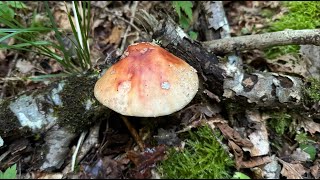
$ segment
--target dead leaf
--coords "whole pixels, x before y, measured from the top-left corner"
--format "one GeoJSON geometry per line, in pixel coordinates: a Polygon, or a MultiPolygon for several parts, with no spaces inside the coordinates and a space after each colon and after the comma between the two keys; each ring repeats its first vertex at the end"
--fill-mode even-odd
{"type": "Polygon", "coordinates": [[[99,158],[94,164],[90,165],[81,165],[82,172],[81,170],[80,175],[80,179],[86,178],[87,179],[121,179],[123,175],[124,165],[123,160],[124,158],[117,160],[115,160],[109,157],[110,156],[105,156],[103,159],[99,158]]]}
{"type": "Polygon", "coordinates": [[[281,172],[281,174],[289,179],[303,179],[302,175],[305,173],[306,173],[304,166],[303,166],[300,164],[294,164],[288,163],[278,158],[277,158],[282,164],[283,166],[281,172]]]}
{"type": "MultiPolygon", "coordinates": [[[[68,8],[69,13],[71,9],[71,4],[67,3],[67,7],[66,7],[64,3],[58,3],[58,5],[54,8],[54,12],[53,15],[55,20],[60,28],[68,30],[72,30],[69,19],[68,20],[67,10],[66,8],[68,8]]],[[[75,22],[75,18],[72,16],[71,15],[72,22],[75,22]]]]}
{"type": "Polygon", "coordinates": [[[276,58],[277,59],[267,59],[268,67],[274,72],[291,73],[298,74],[304,77],[307,77],[309,73],[308,70],[306,62],[308,62],[300,58],[289,54],[287,54],[276,58]]]}
{"type": "Polygon", "coordinates": [[[202,118],[208,117],[212,117],[221,111],[221,108],[216,104],[202,103],[198,103],[200,104],[195,104],[185,108],[176,114],[179,119],[181,119],[182,124],[186,125],[196,120],[200,120],[200,122],[202,118]]]}
{"type": "Polygon", "coordinates": [[[319,60],[320,58],[320,46],[312,45],[301,45],[300,48],[300,53],[307,63],[307,69],[311,76],[317,78],[317,80],[320,76],[320,70],[319,72],[320,66],[319,60]]]}
{"type": "Polygon", "coordinates": [[[266,156],[262,157],[254,157],[247,161],[242,161],[241,164],[241,168],[251,168],[262,165],[268,163],[272,161],[270,157],[269,156],[266,156]]]}
{"type": "Polygon", "coordinates": [[[242,138],[240,134],[229,126],[228,124],[222,123],[215,123],[215,124],[220,130],[226,139],[234,141],[236,144],[242,147],[253,147],[253,146],[252,142],[247,139],[242,138]]]}
{"type": "Polygon", "coordinates": [[[320,124],[313,121],[314,120],[308,119],[304,119],[304,121],[303,119],[299,125],[301,127],[305,129],[303,130],[310,132],[311,134],[312,135],[317,132],[320,132],[320,124]]]}
{"type": "Polygon", "coordinates": [[[243,152],[241,148],[235,143],[231,140],[228,140],[228,145],[233,151],[235,158],[235,166],[238,171],[242,166],[243,152]]]}
{"type": "Polygon", "coordinates": [[[250,140],[253,145],[252,147],[243,147],[244,152],[245,151],[249,151],[252,158],[253,157],[260,156],[268,154],[270,149],[270,144],[268,138],[268,134],[265,120],[269,117],[261,115],[262,114],[258,111],[246,111],[246,117],[249,122],[251,122],[255,123],[254,130],[253,132],[248,135],[248,136],[250,140]]]}
{"type": "Polygon", "coordinates": [[[95,19],[92,24],[91,27],[91,32],[95,32],[93,31],[103,23],[105,23],[105,20],[103,19],[98,18],[100,19],[95,19]]]}
{"type": "Polygon", "coordinates": [[[34,67],[34,65],[32,65],[30,61],[23,60],[19,59],[16,64],[16,66],[21,73],[27,73],[31,71],[34,67]]]}
{"type": "Polygon", "coordinates": [[[112,1],[91,1],[91,5],[97,7],[98,7],[102,9],[107,7],[108,5],[112,3],[112,1]]]}
{"type": "Polygon", "coordinates": [[[135,164],[135,168],[131,169],[129,173],[131,177],[135,178],[136,179],[144,179],[149,178],[152,176],[151,171],[152,167],[154,167],[157,162],[164,159],[166,147],[165,145],[159,145],[159,146],[152,148],[146,148],[144,152],[139,153],[131,150],[127,152],[127,157],[135,164]]]}
{"type": "Polygon", "coordinates": [[[62,179],[63,175],[62,173],[41,173],[39,177],[35,178],[38,179],[62,179]]]}
{"type": "Polygon", "coordinates": [[[121,41],[121,37],[124,31],[123,27],[121,26],[116,26],[112,29],[111,33],[104,41],[105,44],[110,44],[108,43],[112,44],[119,45],[120,41],[121,41]]]}
{"type": "Polygon", "coordinates": [[[317,162],[316,164],[311,167],[310,166],[310,171],[312,175],[313,175],[315,179],[319,179],[320,177],[320,164],[317,162]]]}
{"type": "Polygon", "coordinates": [[[291,158],[296,161],[305,162],[309,160],[311,160],[311,158],[309,154],[299,148],[298,148],[292,153],[291,158]]]}

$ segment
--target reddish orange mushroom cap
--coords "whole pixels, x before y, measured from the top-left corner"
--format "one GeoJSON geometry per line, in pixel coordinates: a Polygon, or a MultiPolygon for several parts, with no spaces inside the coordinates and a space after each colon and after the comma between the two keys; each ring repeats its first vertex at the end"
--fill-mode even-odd
{"type": "Polygon", "coordinates": [[[195,69],[184,61],[154,43],[143,42],[134,44],[129,46],[119,61],[109,68],[101,78],[96,82],[94,89],[94,94],[98,101],[109,108],[123,115],[142,117],[156,117],[170,114],[179,110],[186,106],[193,98],[197,92],[199,86],[198,77],[195,69]]]}

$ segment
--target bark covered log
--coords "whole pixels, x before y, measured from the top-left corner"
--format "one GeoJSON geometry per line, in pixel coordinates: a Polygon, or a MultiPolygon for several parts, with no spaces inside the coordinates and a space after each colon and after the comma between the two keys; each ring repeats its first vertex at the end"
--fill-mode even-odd
{"type": "MultiPolygon", "coordinates": [[[[166,48],[174,54],[185,60],[197,70],[202,76],[206,85],[205,88],[214,93],[222,98],[232,99],[241,104],[245,103],[246,104],[257,107],[288,107],[295,108],[301,106],[303,102],[303,91],[304,83],[302,79],[297,77],[274,73],[265,73],[259,72],[247,73],[243,71],[242,66],[236,56],[231,57],[228,62],[219,62],[216,56],[208,46],[199,42],[190,40],[180,27],[169,17],[159,21],[149,14],[144,11],[140,11],[136,14],[139,19],[138,23],[142,23],[145,28],[153,34],[153,39],[160,41],[162,46],[166,48]]],[[[219,40],[213,40],[218,42],[219,40]]]]}
{"type": "Polygon", "coordinates": [[[101,117],[108,114],[109,110],[96,101],[93,95],[93,87],[97,79],[97,75],[88,74],[82,76],[70,77],[52,84],[46,88],[31,92],[27,92],[10,99],[0,102],[0,124],[0,135],[4,142],[4,146],[8,146],[8,142],[12,142],[19,139],[31,138],[38,134],[42,135],[44,142],[41,149],[37,149],[39,155],[35,166],[42,170],[54,170],[60,168],[66,159],[66,155],[70,150],[69,146],[73,139],[78,136],[81,132],[86,130],[101,117]]]}

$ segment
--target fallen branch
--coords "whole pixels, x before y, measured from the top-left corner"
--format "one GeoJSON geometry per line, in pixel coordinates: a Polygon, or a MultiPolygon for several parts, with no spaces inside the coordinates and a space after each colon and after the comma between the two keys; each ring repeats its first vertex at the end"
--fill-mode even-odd
{"type": "MultiPolygon", "coordinates": [[[[302,79],[297,77],[273,73],[265,73],[259,72],[249,73],[245,73],[241,67],[241,61],[239,61],[237,56],[233,56],[228,59],[228,63],[218,61],[216,55],[209,52],[210,48],[206,47],[201,43],[190,40],[180,27],[169,17],[165,19],[158,21],[151,15],[142,10],[137,12],[138,19],[136,22],[141,24],[149,31],[153,34],[153,38],[159,40],[162,46],[166,48],[174,54],[185,60],[197,70],[205,84],[205,88],[224,99],[233,100],[240,104],[255,107],[262,107],[277,108],[281,107],[298,108],[303,108],[302,104],[304,99],[303,94],[303,87],[305,86],[302,79]]],[[[214,40],[217,42],[221,40],[214,40]]],[[[313,39],[310,43],[315,41],[313,39]]],[[[202,88],[200,92],[204,90],[202,88]]]]}
{"type": "Polygon", "coordinates": [[[308,29],[304,30],[289,30],[260,34],[243,36],[214,40],[203,42],[202,43],[206,48],[213,52],[217,54],[226,53],[232,52],[237,50],[242,51],[242,50],[261,49],[272,46],[285,45],[304,45],[309,44],[316,45],[320,46],[320,29],[311,30],[308,29]]]}

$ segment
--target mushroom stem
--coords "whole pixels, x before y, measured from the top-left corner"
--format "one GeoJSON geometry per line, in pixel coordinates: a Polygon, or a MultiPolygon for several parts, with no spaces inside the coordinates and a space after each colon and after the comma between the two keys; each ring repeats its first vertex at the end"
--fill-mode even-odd
{"type": "Polygon", "coordinates": [[[128,129],[136,142],[141,150],[142,152],[144,149],[144,144],[142,140],[135,129],[129,121],[126,116],[121,115],[121,117],[128,129]]]}

